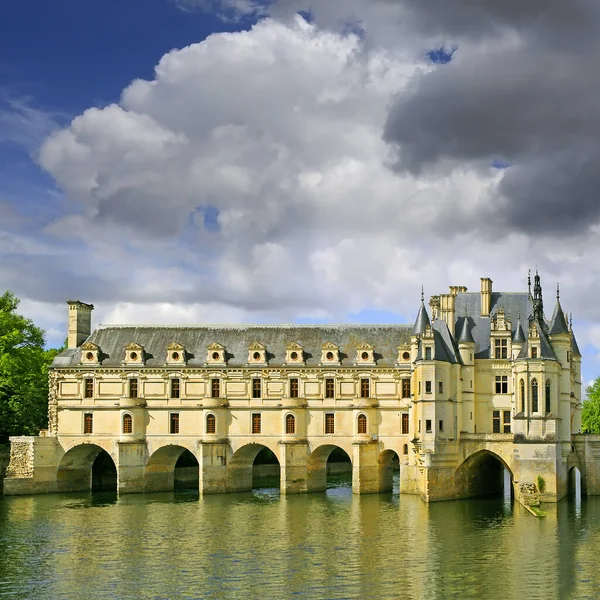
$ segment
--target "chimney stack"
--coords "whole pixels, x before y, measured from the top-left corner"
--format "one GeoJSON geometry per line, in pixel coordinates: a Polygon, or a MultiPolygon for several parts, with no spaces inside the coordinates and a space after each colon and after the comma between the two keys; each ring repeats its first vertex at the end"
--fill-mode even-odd
{"type": "Polygon", "coordinates": [[[89,336],[91,332],[91,313],[94,308],[93,304],[87,304],[74,299],[67,302],[69,308],[68,329],[68,349],[74,349],[80,346],[89,336]]]}
{"type": "Polygon", "coordinates": [[[493,281],[489,278],[481,278],[481,316],[489,316],[490,314],[491,305],[492,285],[493,281]]]}

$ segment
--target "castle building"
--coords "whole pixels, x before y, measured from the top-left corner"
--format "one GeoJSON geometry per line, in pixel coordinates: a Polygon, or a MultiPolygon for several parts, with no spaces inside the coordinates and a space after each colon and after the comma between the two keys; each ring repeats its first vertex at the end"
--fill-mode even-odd
{"type": "Polygon", "coordinates": [[[201,494],[251,490],[253,461],[263,447],[272,450],[279,463],[282,494],[325,490],[328,456],[338,447],[350,456],[354,493],[374,493],[392,490],[392,464],[400,464],[400,492],[420,495],[428,501],[474,496],[499,488],[506,468],[518,500],[534,491],[553,502],[568,494],[568,472],[575,465],[584,473],[589,462],[579,435],[581,399],[581,353],[557,295],[551,319],[545,319],[540,278],[536,272],[533,290],[513,293],[493,292],[491,279],[482,277],[480,291],[474,293],[461,286],[451,286],[448,293],[431,297],[428,309],[422,296],[414,325],[101,326],[91,331],[92,305],[69,300],[68,348],[57,356],[50,370],[49,429],[39,436],[11,438],[11,461],[4,485],[5,495],[91,489],[100,456],[113,465],[118,493],[172,490],[176,463],[185,451],[192,455],[201,494]]]}

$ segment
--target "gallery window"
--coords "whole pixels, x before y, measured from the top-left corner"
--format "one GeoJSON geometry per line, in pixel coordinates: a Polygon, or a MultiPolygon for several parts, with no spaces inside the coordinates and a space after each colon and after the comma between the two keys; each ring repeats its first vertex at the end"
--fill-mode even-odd
{"type": "Polygon", "coordinates": [[[360,434],[366,434],[367,432],[367,417],[363,414],[359,414],[357,420],[357,433],[360,434]]]}
{"type": "Polygon", "coordinates": [[[334,398],[334,379],[332,378],[329,378],[325,379],[325,398],[334,398]]]}
{"type": "Polygon", "coordinates": [[[429,380],[425,382],[425,393],[427,394],[431,394],[432,392],[432,382],[429,380]]]}
{"type": "Polygon", "coordinates": [[[360,392],[361,398],[368,398],[370,395],[370,383],[369,379],[364,378],[360,380],[360,392]]]}
{"type": "Polygon", "coordinates": [[[212,378],[214,379],[211,379],[211,394],[212,398],[219,398],[220,396],[220,379],[216,378],[212,378]]]}
{"type": "Polygon", "coordinates": [[[508,376],[495,376],[495,394],[508,394],[508,376]]]}
{"type": "Polygon", "coordinates": [[[409,414],[407,413],[402,413],[401,421],[402,423],[402,434],[408,434],[409,432],[409,414]]]}
{"type": "Polygon", "coordinates": [[[496,410],[494,411],[493,412],[493,433],[500,433],[501,431],[501,426],[500,411],[496,410]]]}
{"type": "Polygon", "coordinates": [[[261,432],[261,414],[259,413],[253,413],[252,416],[252,434],[260,434],[261,432]]]}
{"type": "Polygon", "coordinates": [[[299,396],[299,379],[297,378],[291,378],[290,381],[290,397],[293,398],[298,398],[299,396]]]}
{"type": "Polygon", "coordinates": [[[215,415],[211,414],[208,414],[206,418],[206,433],[209,434],[215,434],[216,432],[216,419],[215,415]]]}
{"type": "Polygon", "coordinates": [[[138,379],[136,378],[130,378],[129,381],[129,397],[132,398],[137,398],[138,396],[138,379]]]}
{"type": "Polygon", "coordinates": [[[122,426],[122,430],[124,434],[131,434],[133,429],[133,420],[131,415],[127,413],[123,415],[122,426]]]}
{"type": "Polygon", "coordinates": [[[545,391],[545,413],[547,414],[551,412],[551,385],[550,380],[546,380],[545,391]]]}
{"type": "Polygon", "coordinates": [[[402,379],[402,398],[409,398],[411,393],[411,382],[409,378],[404,378],[406,379],[402,379]]]}
{"type": "Polygon", "coordinates": [[[294,434],[295,432],[295,419],[294,415],[290,414],[289,413],[286,417],[285,426],[286,424],[286,434],[294,434]]]}
{"type": "Polygon", "coordinates": [[[532,408],[531,409],[533,413],[538,412],[539,410],[538,384],[537,379],[533,378],[531,384],[531,404],[532,408]]]}
{"type": "Polygon", "coordinates": [[[86,434],[92,434],[93,432],[93,414],[91,413],[84,413],[84,422],[83,433],[86,434]]]}
{"type": "Polygon", "coordinates": [[[170,421],[169,430],[171,434],[178,434],[180,430],[180,417],[179,413],[170,413],[170,421]]]}
{"type": "Polygon", "coordinates": [[[504,338],[502,339],[495,339],[495,359],[508,359],[508,339],[504,338]]]}
{"type": "Polygon", "coordinates": [[[325,416],[325,433],[328,434],[334,434],[335,430],[335,418],[333,413],[326,413],[325,416]]]}
{"type": "Polygon", "coordinates": [[[175,378],[171,379],[171,398],[180,398],[180,379],[178,378],[175,378]]]}
{"type": "Polygon", "coordinates": [[[426,433],[432,433],[432,420],[428,419],[426,421],[425,429],[426,433]]]}
{"type": "Polygon", "coordinates": [[[261,398],[261,379],[255,378],[252,381],[252,397],[256,399],[257,398],[261,398]]]}
{"type": "Polygon", "coordinates": [[[94,380],[91,378],[88,378],[84,379],[84,397],[87,398],[92,398],[94,394],[94,380]]]}

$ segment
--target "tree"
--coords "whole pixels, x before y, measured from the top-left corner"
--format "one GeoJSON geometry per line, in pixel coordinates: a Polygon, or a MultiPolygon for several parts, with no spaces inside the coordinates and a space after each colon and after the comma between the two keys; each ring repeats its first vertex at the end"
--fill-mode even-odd
{"type": "Polygon", "coordinates": [[[582,411],[582,432],[589,433],[600,434],[600,377],[597,377],[591,385],[586,388],[587,399],[584,401],[582,411]]]}
{"type": "Polygon", "coordinates": [[[6,442],[9,435],[26,435],[37,434],[40,429],[47,426],[48,374],[48,366],[59,351],[44,349],[44,332],[29,319],[16,313],[20,300],[7,290],[0,298],[0,443],[6,442]]]}

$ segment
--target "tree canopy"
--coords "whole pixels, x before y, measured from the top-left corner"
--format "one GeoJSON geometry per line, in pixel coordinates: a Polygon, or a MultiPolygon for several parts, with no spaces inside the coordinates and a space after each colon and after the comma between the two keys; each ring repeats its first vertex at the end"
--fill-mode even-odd
{"type": "Polygon", "coordinates": [[[582,432],[589,433],[600,434],[600,376],[593,383],[586,388],[587,399],[584,401],[582,411],[582,432]]]}
{"type": "Polygon", "coordinates": [[[20,300],[7,290],[0,298],[0,443],[6,442],[10,435],[34,435],[47,426],[48,380],[48,367],[59,350],[45,350],[44,331],[35,325],[32,320],[16,313],[20,300]]]}

